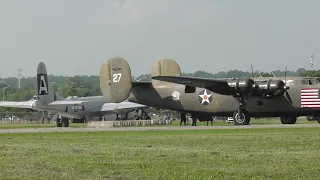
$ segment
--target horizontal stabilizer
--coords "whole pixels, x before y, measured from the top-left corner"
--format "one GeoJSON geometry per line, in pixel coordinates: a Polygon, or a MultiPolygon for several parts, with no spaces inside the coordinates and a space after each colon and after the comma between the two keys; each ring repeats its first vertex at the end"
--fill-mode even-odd
{"type": "Polygon", "coordinates": [[[33,105],[35,101],[24,101],[20,102],[16,101],[4,101],[0,102],[0,107],[6,107],[19,108],[32,109],[33,107],[33,105]]]}
{"type": "Polygon", "coordinates": [[[102,107],[101,111],[110,111],[124,109],[137,108],[146,107],[145,105],[134,103],[126,101],[125,102],[117,103],[105,103],[102,107]]]}
{"type": "Polygon", "coordinates": [[[151,78],[153,79],[168,82],[185,85],[187,86],[194,87],[204,88],[216,93],[225,95],[229,95],[233,93],[233,89],[229,86],[226,80],[220,79],[199,78],[195,77],[191,77],[173,76],[155,76],[151,78]]]}

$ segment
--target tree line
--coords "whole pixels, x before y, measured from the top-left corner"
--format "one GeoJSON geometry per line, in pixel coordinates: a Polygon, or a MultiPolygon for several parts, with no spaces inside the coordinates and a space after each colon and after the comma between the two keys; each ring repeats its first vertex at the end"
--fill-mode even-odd
{"type": "MultiPolygon", "coordinates": [[[[79,75],[71,77],[65,76],[60,76],[48,75],[49,80],[55,92],[59,95],[65,98],[69,96],[77,96],[81,97],[88,96],[94,96],[101,95],[100,88],[100,83],[99,76],[92,75],[90,76],[79,76],[79,75]]],[[[30,100],[34,96],[35,92],[36,77],[25,77],[20,80],[20,90],[18,87],[18,78],[14,77],[9,77],[7,78],[0,78],[0,88],[2,91],[5,86],[4,93],[4,100],[9,101],[25,101],[30,100]]],[[[237,70],[231,70],[227,71],[223,71],[216,73],[211,73],[203,71],[197,71],[193,73],[182,73],[182,76],[196,77],[209,78],[229,78],[252,77],[257,77],[261,76],[266,77],[281,77],[285,75],[285,71],[280,70],[269,72],[261,72],[257,71],[253,72],[248,72],[237,70]]],[[[320,70],[307,70],[303,68],[300,68],[295,71],[287,71],[287,76],[320,77],[320,70]]],[[[150,80],[150,74],[143,74],[137,77],[133,77],[133,81],[141,80],[143,81],[150,80]]],[[[3,93],[0,93],[1,100],[3,100],[3,93]]]]}

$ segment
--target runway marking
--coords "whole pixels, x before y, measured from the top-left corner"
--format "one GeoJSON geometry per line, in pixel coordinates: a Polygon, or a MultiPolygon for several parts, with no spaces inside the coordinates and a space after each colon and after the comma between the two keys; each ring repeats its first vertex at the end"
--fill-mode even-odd
{"type": "Polygon", "coordinates": [[[165,126],[157,127],[125,127],[103,128],[70,128],[72,127],[66,128],[62,127],[50,128],[36,128],[4,129],[0,129],[0,134],[13,133],[30,133],[51,132],[94,132],[115,131],[140,131],[161,130],[195,130],[216,129],[240,129],[273,128],[306,128],[304,127],[313,128],[320,128],[320,124],[269,124],[267,125],[252,125],[230,126],[177,126],[173,126],[163,127],[165,126]]]}

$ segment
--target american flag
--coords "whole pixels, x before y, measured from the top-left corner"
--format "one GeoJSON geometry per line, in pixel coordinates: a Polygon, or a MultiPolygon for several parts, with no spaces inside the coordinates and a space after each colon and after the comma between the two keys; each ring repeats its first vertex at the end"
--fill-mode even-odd
{"type": "Polygon", "coordinates": [[[302,88],[301,91],[301,107],[319,108],[320,108],[320,96],[319,98],[320,90],[317,88],[302,88]]]}
{"type": "Polygon", "coordinates": [[[314,65],[313,60],[313,52],[312,50],[312,54],[310,58],[309,62],[311,66],[312,69],[314,65]]]}

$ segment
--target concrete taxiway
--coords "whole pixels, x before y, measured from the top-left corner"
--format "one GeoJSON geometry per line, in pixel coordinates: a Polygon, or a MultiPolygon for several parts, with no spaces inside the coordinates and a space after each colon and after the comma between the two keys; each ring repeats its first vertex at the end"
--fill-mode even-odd
{"type": "Polygon", "coordinates": [[[11,133],[29,133],[50,132],[94,132],[115,131],[140,131],[161,130],[196,130],[213,129],[211,130],[218,129],[244,129],[265,128],[316,128],[320,128],[320,124],[266,124],[262,125],[257,125],[235,126],[180,126],[163,126],[141,127],[122,127],[100,128],[71,128],[73,127],[66,128],[60,127],[62,128],[38,128],[4,129],[0,129],[0,134],[11,133]]]}

